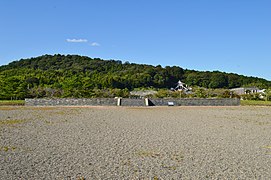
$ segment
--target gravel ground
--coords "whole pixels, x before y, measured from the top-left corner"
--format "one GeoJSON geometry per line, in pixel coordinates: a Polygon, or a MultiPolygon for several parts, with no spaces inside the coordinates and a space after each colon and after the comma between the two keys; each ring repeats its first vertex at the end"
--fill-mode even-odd
{"type": "Polygon", "coordinates": [[[91,179],[271,179],[271,107],[140,107],[41,107],[0,107],[0,178],[5,180],[12,179],[91,179]]]}

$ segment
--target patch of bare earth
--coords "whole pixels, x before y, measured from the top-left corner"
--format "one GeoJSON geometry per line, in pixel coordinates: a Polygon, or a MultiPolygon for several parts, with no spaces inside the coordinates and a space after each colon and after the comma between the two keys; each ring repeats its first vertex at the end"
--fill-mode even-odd
{"type": "Polygon", "coordinates": [[[0,107],[0,179],[141,179],[271,179],[271,107],[265,107],[127,107],[0,107]]]}

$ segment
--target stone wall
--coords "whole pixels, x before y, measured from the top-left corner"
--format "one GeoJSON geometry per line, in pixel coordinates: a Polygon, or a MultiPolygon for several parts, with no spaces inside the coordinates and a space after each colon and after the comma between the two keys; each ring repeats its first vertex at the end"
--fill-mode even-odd
{"type": "Polygon", "coordinates": [[[62,98],[60,99],[25,99],[25,105],[28,106],[116,106],[117,104],[117,99],[111,98],[70,98],[62,98]]]}
{"type": "MultiPolygon", "coordinates": [[[[198,99],[194,98],[174,99],[148,99],[147,103],[144,99],[133,99],[123,98],[119,100],[119,105],[122,106],[147,106],[145,105],[152,106],[168,106],[170,101],[174,106],[239,106],[240,104],[240,100],[238,99],[198,99]]],[[[28,106],[117,106],[118,104],[118,99],[112,98],[88,98],[90,99],[84,98],[79,99],[73,98],[64,98],[62,99],[25,99],[25,105],[28,106]]]]}
{"type": "Polygon", "coordinates": [[[232,99],[228,98],[220,99],[212,99],[194,98],[184,98],[180,99],[151,99],[150,98],[149,103],[154,105],[157,106],[167,106],[169,102],[173,102],[174,106],[239,106],[240,104],[240,99],[232,99]]]}
{"type": "Polygon", "coordinates": [[[145,106],[145,102],[144,99],[136,99],[122,98],[121,101],[121,106],[145,106]]]}

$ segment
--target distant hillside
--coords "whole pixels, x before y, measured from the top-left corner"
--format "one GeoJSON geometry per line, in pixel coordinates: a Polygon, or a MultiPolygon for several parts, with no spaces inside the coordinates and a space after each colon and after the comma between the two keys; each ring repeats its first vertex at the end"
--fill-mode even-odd
{"type": "Polygon", "coordinates": [[[175,87],[178,80],[181,80],[190,86],[199,86],[207,88],[233,88],[243,86],[257,86],[261,88],[271,87],[271,82],[261,78],[253,77],[248,77],[231,73],[226,73],[217,71],[211,72],[204,72],[184,69],[176,66],[171,67],[167,66],[165,67],[131,63],[127,62],[123,63],[118,60],[104,60],[97,58],[92,59],[88,57],[75,55],[61,55],[44,55],[39,57],[27,59],[22,59],[0,67],[0,99],[9,99],[13,98],[22,99],[26,97],[44,97],[48,96],[65,97],[93,97],[97,95],[97,89],[102,90],[106,89],[112,91],[117,91],[120,95],[136,88],[145,88],[149,87],[156,88],[168,88],[175,87]]]}

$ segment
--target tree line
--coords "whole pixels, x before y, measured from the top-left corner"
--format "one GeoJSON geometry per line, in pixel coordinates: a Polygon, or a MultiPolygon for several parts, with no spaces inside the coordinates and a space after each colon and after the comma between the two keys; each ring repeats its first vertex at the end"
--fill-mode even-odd
{"type": "Polygon", "coordinates": [[[99,58],[92,58],[84,56],[72,55],[63,55],[57,54],[55,55],[45,55],[33,58],[23,59],[9,63],[8,65],[0,66],[0,99],[20,99],[38,97],[98,97],[129,96],[129,91],[138,88],[168,89],[176,86],[178,80],[184,81],[187,85],[213,89],[222,88],[226,89],[244,86],[256,86],[260,88],[266,88],[271,87],[271,82],[261,78],[253,77],[249,77],[241,75],[216,71],[205,71],[207,72],[184,69],[177,66],[167,67],[131,63],[118,60],[103,60],[99,58]]]}

